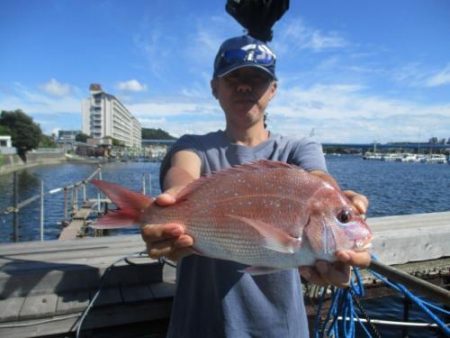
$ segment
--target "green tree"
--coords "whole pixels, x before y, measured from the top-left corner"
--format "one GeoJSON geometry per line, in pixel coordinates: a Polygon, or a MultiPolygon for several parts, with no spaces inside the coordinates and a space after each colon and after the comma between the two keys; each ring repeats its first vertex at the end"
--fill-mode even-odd
{"type": "Polygon", "coordinates": [[[42,133],[40,126],[34,122],[32,118],[19,109],[14,111],[2,111],[0,117],[0,126],[6,127],[10,132],[13,146],[17,147],[18,155],[24,160],[26,160],[26,152],[30,150],[38,147],[42,133]]]}
{"type": "Polygon", "coordinates": [[[11,135],[11,132],[10,131],[6,126],[0,125],[0,135],[4,136],[5,135],[11,135]]]}
{"type": "Polygon", "coordinates": [[[90,136],[86,134],[82,133],[80,133],[75,136],[75,141],[77,142],[81,142],[86,143],[87,140],[90,136]]]}
{"type": "Polygon", "coordinates": [[[56,148],[57,146],[57,144],[56,143],[52,137],[44,134],[42,134],[41,137],[39,144],[39,147],[46,148],[56,148]]]}
{"type": "Polygon", "coordinates": [[[176,138],[172,136],[167,132],[159,128],[158,129],[148,128],[142,128],[142,139],[158,139],[171,140],[176,139],[176,138]]]}

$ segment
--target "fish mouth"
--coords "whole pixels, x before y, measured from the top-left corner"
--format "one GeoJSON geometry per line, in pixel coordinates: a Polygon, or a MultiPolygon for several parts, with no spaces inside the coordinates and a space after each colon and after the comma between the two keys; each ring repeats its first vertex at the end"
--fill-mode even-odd
{"type": "Polygon", "coordinates": [[[372,238],[371,236],[367,238],[362,240],[356,240],[355,243],[353,251],[360,252],[365,251],[371,248],[372,246],[371,240],[372,238]]]}

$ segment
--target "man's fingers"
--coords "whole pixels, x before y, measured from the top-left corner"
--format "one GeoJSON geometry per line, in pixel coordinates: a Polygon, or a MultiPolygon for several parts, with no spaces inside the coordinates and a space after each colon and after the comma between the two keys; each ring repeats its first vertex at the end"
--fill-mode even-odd
{"type": "Polygon", "coordinates": [[[177,260],[173,258],[183,257],[185,254],[192,253],[191,248],[193,244],[193,240],[191,236],[186,235],[182,235],[178,237],[179,238],[158,241],[151,243],[147,243],[147,251],[150,257],[156,259],[164,256],[169,258],[173,260],[177,260]]]}
{"type": "Polygon", "coordinates": [[[300,267],[300,272],[301,276],[302,276],[311,283],[321,286],[326,286],[330,284],[329,282],[322,277],[316,269],[310,267],[304,266],[306,267],[300,267]]]}
{"type": "Polygon", "coordinates": [[[176,201],[175,195],[169,192],[165,192],[156,197],[155,201],[158,205],[163,206],[168,206],[174,204],[176,201]]]}
{"type": "Polygon", "coordinates": [[[362,268],[365,268],[369,266],[371,260],[370,253],[366,251],[358,252],[357,252],[350,250],[340,250],[336,252],[336,257],[338,261],[346,264],[362,268]]]}
{"type": "Polygon", "coordinates": [[[142,238],[143,236],[144,241],[148,242],[152,242],[159,241],[167,239],[179,237],[184,233],[184,229],[181,225],[177,224],[153,224],[144,226],[141,230],[142,238]]]}
{"type": "Polygon", "coordinates": [[[365,214],[367,211],[369,204],[367,197],[352,190],[345,190],[344,193],[349,200],[350,200],[357,211],[361,214],[365,214]]]}
{"type": "Polygon", "coordinates": [[[156,197],[155,201],[157,205],[164,206],[168,206],[176,203],[176,197],[180,191],[181,191],[185,188],[185,184],[180,186],[176,186],[166,190],[165,192],[156,197]]]}

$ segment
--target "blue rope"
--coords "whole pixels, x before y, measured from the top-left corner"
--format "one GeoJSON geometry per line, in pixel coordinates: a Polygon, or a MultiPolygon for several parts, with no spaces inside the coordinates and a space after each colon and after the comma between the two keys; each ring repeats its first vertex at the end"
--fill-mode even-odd
{"type": "MultiPolygon", "coordinates": [[[[364,297],[365,293],[360,272],[358,268],[354,268],[348,288],[344,289],[332,288],[331,304],[324,322],[320,325],[321,312],[326,292],[326,288],[323,289],[319,302],[314,325],[315,330],[314,335],[315,338],[322,338],[332,336],[346,338],[354,338],[356,333],[356,327],[355,322],[358,322],[367,337],[372,337],[370,331],[363,322],[359,320],[360,318],[354,306],[354,297],[364,297]],[[343,320],[338,320],[339,315],[343,317],[343,320]]],[[[413,304],[415,304],[424,312],[436,323],[446,336],[450,336],[450,329],[433,311],[442,313],[450,316],[450,312],[438,306],[424,300],[410,292],[404,285],[389,280],[385,277],[373,271],[369,270],[372,275],[383,282],[388,286],[407,297],[413,304]]],[[[377,334],[376,330],[372,326],[372,330],[377,334]]],[[[372,257],[373,261],[377,258],[372,257]]]]}
{"type": "MultiPolygon", "coordinates": [[[[419,307],[440,327],[447,336],[450,336],[450,330],[444,322],[431,311],[428,307],[430,304],[427,302],[422,300],[420,297],[416,296],[412,293],[405,287],[402,284],[393,282],[389,280],[383,276],[373,271],[370,271],[374,276],[382,281],[389,286],[405,296],[409,299],[415,304],[419,307]]],[[[439,308],[439,311],[445,313],[449,313],[433,304],[433,309],[439,308]]]]}
{"type": "Polygon", "coordinates": [[[359,320],[359,316],[353,303],[353,296],[364,297],[364,289],[360,273],[354,268],[349,288],[344,289],[332,288],[331,304],[329,310],[322,326],[323,327],[319,327],[321,310],[325,296],[325,288],[323,291],[319,301],[317,314],[315,320],[315,330],[314,334],[315,338],[320,338],[332,336],[337,337],[355,337],[356,331],[356,322],[360,325],[368,337],[372,337],[364,323],[359,320]],[[343,320],[338,320],[339,315],[343,317],[343,320]],[[357,321],[352,319],[357,317],[357,321]],[[346,319],[350,317],[350,321],[346,319]]]}

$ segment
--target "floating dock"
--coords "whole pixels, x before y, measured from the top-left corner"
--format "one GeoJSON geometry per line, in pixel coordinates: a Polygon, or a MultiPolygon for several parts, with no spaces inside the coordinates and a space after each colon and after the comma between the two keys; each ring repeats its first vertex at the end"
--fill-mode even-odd
{"type": "MultiPolygon", "coordinates": [[[[163,337],[169,317],[175,286],[175,272],[173,268],[143,256],[131,255],[146,250],[140,235],[117,236],[57,241],[0,244],[0,337],[62,337],[73,336],[79,318],[102,282],[103,287],[99,297],[83,324],[83,337],[103,336],[112,337],[140,336],[144,331],[147,337],[163,337]],[[117,263],[114,268],[108,269],[113,263],[117,263]],[[127,260],[119,260],[130,255],[127,260]]],[[[432,272],[449,274],[450,241],[450,212],[372,218],[368,220],[374,232],[373,251],[384,264],[400,266],[409,272],[420,273],[432,272]]]]}

